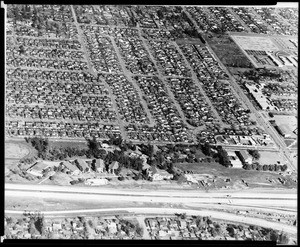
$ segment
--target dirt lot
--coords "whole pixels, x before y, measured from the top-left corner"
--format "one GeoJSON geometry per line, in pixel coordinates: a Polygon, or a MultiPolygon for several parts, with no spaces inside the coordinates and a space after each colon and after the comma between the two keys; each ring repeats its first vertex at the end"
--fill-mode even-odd
{"type": "Polygon", "coordinates": [[[233,188],[237,189],[241,188],[256,187],[270,187],[270,186],[294,188],[297,186],[297,182],[291,180],[289,175],[281,175],[275,172],[254,171],[250,171],[242,169],[234,168],[226,168],[219,164],[215,163],[209,163],[189,164],[175,164],[175,166],[185,171],[189,170],[203,175],[206,179],[205,180],[211,185],[207,185],[207,189],[233,188]],[[281,178],[286,181],[284,185],[277,178],[281,178]],[[230,181],[226,182],[229,177],[230,181]]]}
{"type": "Polygon", "coordinates": [[[260,151],[260,157],[258,161],[261,165],[268,164],[266,165],[279,163],[276,162],[280,162],[280,164],[285,164],[287,162],[284,158],[279,155],[279,153],[264,151],[260,151]]]}
{"type": "Polygon", "coordinates": [[[28,155],[32,152],[32,148],[27,144],[15,142],[5,142],[5,158],[8,159],[20,159],[28,155]]]}

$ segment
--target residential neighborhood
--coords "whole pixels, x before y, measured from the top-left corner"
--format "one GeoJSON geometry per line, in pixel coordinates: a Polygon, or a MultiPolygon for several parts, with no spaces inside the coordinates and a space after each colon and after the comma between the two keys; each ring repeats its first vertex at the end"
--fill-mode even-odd
{"type": "Polygon", "coordinates": [[[287,213],[297,213],[296,200],[298,157],[298,7],[295,3],[279,3],[273,6],[239,6],[165,5],[59,4],[4,4],[5,14],[5,132],[5,213],[14,217],[6,218],[6,237],[13,239],[122,239],[258,240],[289,244],[295,243],[297,221],[287,213]],[[271,215],[281,215],[277,221],[271,220],[271,215]],[[203,216],[191,216],[195,213],[206,212],[203,216]],[[38,214],[24,213],[37,210],[38,214]],[[257,214],[248,212],[257,208],[257,214]]]}

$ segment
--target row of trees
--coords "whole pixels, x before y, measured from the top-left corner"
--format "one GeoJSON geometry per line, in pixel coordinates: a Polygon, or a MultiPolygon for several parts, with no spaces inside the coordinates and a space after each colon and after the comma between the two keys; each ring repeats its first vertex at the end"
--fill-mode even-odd
{"type": "Polygon", "coordinates": [[[255,170],[262,171],[260,170],[267,171],[286,171],[288,167],[285,164],[283,165],[272,164],[268,165],[261,165],[257,163],[253,163],[255,164],[246,164],[242,167],[245,169],[248,170],[255,170]]]}

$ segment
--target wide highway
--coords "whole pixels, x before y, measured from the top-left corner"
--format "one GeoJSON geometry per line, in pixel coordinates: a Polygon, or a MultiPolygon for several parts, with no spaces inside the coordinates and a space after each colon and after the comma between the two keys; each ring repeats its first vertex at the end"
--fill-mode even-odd
{"type": "Polygon", "coordinates": [[[5,184],[5,197],[17,197],[21,198],[25,197],[36,198],[44,198],[48,199],[52,198],[62,200],[90,201],[111,202],[129,202],[168,203],[183,204],[194,203],[223,204],[227,204],[245,206],[252,206],[274,208],[282,208],[297,209],[297,194],[295,190],[275,190],[269,189],[257,190],[229,191],[214,191],[210,192],[193,190],[155,190],[155,191],[143,189],[118,189],[98,187],[57,186],[52,185],[9,184],[5,184]]]}

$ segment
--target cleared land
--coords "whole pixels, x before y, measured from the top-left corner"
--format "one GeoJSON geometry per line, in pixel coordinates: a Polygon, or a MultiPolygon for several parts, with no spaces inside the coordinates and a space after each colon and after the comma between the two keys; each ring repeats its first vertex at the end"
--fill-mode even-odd
{"type": "Polygon", "coordinates": [[[30,154],[31,150],[31,148],[27,145],[20,143],[7,142],[6,144],[5,142],[5,158],[8,159],[20,159],[30,154]]]}
{"type": "MultiPolygon", "coordinates": [[[[219,189],[225,187],[223,186],[239,189],[237,188],[258,187],[270,187],[271,185],[274,187],[280,187],[284,186],[290,188],[294,188],[298,185],[294,180],[288,179],[289,175],[286,176],[280,175],[276,172],[254,171],[235,168],[226,168],[219,164],[215,163],[185,163],[183,164],[175,164],[175,166],[183,170],[188,171],[193,171],[193,173],[203,174],[204,177],[208,177],[213,176],[215,182],[212,183],[212,177],[210,180],[211,186],[207,187],[210,189],[219,189]],[[278,178],[282,178],[287,179],[286,184],[282,185],[278,178]],[[225,182],[226,178],[230,178],[230,182],[225,182]]],[[[272,163],[274,165],[274,159],[272,163]]],[[[270,153],[273,155],[275,153],[270,153]]]]}
{"type": "Polygon", "coordinates": [[[263,165],[266,164],[274,164],[280,162],[280,164],[284,164],[286,162],[279,154],[279,153],[264,151],[260,151],[260,157],[258,161],[259,163],[263,165]]]}
{"type": "Polygon", "coordinates": [[[249,36],[233,35],[232,37],[235,41],[242,49],[247,50],[257,50],[262,51],[260,50],[269,51],[277,51],[281,49],[273,42],[271,38],[267,37],[259,36],[249,36]]]}

